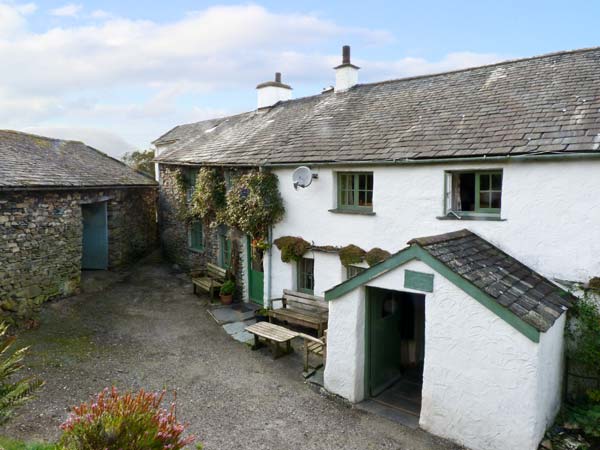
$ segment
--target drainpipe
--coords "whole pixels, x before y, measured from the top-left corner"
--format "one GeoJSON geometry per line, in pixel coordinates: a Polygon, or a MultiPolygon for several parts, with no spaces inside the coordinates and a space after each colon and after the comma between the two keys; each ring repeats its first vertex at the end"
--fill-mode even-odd
{"type": "Polygon", "coordinates": [[[269,227],[268,236],[268,242],[269,246],[268,255],[268,265],[267,288],[267,293],[268,297],[267,304],[267,308],[272,309],[272,285],[271,281],[272,273],[272,243],[273,239],[272,227],[269,227]]]}

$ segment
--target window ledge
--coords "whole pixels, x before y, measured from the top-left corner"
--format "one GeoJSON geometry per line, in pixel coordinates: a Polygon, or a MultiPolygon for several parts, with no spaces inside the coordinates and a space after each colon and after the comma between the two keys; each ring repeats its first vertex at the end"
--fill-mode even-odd
{"type": "Polygon", "coordinates": [[[197,253],[201,254],[204,253],[204,249],[197,249],[189,247],[188,248],[188,249],[190,252],[197,253]]]}
{"type": "Polygon", "coordinates": [[[372,216],[376,215],[376,213],[372,211],[364,210],[366,211],[356,210],[351,210],[343,209],[335,208],[337,209],[332,209],[328,210],[329,212],[339,214],[363,215],[368,216],[372,216]]]}
{"type": "Polygon", "coordinates": [[[466,221],[505,221],[508,219],[504,219],[499,216],[479,216],[473,215],[456,217],[456,216],[451,215],[449,216],[441,216],[435,217],[439,220],[443,220],[466,221]]]}

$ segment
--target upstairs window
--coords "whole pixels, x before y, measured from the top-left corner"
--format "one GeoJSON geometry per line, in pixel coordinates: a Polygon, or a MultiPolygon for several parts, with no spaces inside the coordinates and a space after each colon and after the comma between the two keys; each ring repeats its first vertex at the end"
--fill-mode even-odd
{"type": "Polygon", "coordinates": [[[199,251],[203,250],[203,231],[202,222],[198,221],[194,221],[190,223],[190,249],[199,251]]]}
{"type": "Polygon", "coordinates": [[[502,192],[502,171],[478,171],[470,172],[467,171],[463,172],[446,172],[446,215],[451,216],[482,216],[499,217],[501,212],[502,192]]]}
{"type": "Polygon", "coordinates": [[[188,169],[185,174],[186,196],[188,202],[190,202],[194,193],[197,179],[197,174],[198,174],[197,170],[193,169],[188,169]]]}
{"type": "Polygon", "coordinates": [[[373,208],[373,191],[374,181],[372,172],[346,172],[342,173],[338,173],[338,210],[347,211],[365,211],[370,212],[373,208]]]}
{"type": "Polygon", "coordinates": [[[297,264],[297,291],[309,294],[314,295],[314,259],[305,258],[301,258],[297,264]]]}

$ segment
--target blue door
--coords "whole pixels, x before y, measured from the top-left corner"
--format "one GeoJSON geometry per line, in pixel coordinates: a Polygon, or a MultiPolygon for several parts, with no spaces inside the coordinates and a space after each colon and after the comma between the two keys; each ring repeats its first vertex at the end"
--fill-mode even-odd
{"type": "Polygon", "coordinates": [[[107,217],[107,203],[104,202],[82,205],[83,231],[82,269],[92,269],[105,270],[108,266],[108,240],[107,217]]]}

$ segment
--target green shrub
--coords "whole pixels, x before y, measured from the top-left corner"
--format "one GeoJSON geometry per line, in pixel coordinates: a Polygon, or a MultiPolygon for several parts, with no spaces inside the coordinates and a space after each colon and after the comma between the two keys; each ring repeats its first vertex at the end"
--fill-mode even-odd
{"type": "Polygon", "coordinates": [[[32,393],[44,383],[42,381],[32,377],[24,378],[15,381],[14,377],[23,367],[23,361],[30,347],[22,348],[10,353],[12,347],[16,340],[16,336],[7,336],[8,326],[6,323],[0,323],[0,330],[0,423],[6,422],[11,416],[15,408],[16,408],[31,398],[32,393]]]}
{"type": "Polygon", "coordinates": [[[366,252],[358,246],[350,244],[350,245],[344,247],[339,250],[339,254],[340,260],[343,266],[347,267],[351,265],[361,263],[364,259],[366,252]]]}
{"type": "Polygon", "coordinates": [[[567,355],[571,368],[575,370],[581,375],[588,377],[600,378],[600,309],[598,305],[590,295],[586,294],[583,298],[577,300],[569,311],[569,324],[567,327],[567,355]]]}
{"type": "Polygon", "coordinates": [[[274,243],[281,252],[281,260],[287,263],[293,261],[297,261],[311,248],[311,244],[300,237],[284,236],[275,240],[274,243]]]}
{"type": "Polygon", "coordinates": [[[36,443],[28,443],[7,438],[0,437],[0,448],[6,450],[59,450],[59,448],[56,444],[36,443]]]}
{"type": "Polygon", "coordinates": [[[582,431],[589,437],[600,438],[600,404],[588,404],[586,405],[582,405],[569,408],[568,415],[568,421],[582,431]]]}
{"type": "Polygon", "coordinates": [[[388,259],[392,255],[387,251],[377,247],[375,247],[366,253],[365,258],[367,264],[371,267],[379,263],[388,259]]]}
{"type": "Polygon", "coordinates": [[[178,450],[195,441],[193,435],[183,439],[184,426],[177,421],[174,402],[168,410],[160,408],[165,393],[150,393],[140,390],[137,394],[127,393],[120,395],[114,386],[111,390],[106,389],[89,402],[73,408],[69,418],[61,426],[63,433],[59,443],[64,450],[160,450],[167,449],[178,450]]]}
{"type": "Polygon", "coordinates": [[[197,177],[194,193],[192,197],[189,214],[193,218],[202,219],[205,224],[210,226],[214,222],[220,222],[226,205],[226,192],[225,181],[221,172],[214,168],[202,167],[199,171],[197,177]]]}
{"type": "Polygon", "coordinates": [[[220,294],[223,295],[230,295],[234,293],[236,286],[234,281],[230,280],[226,280],[223,284],[220,289],[220,294]]]}

